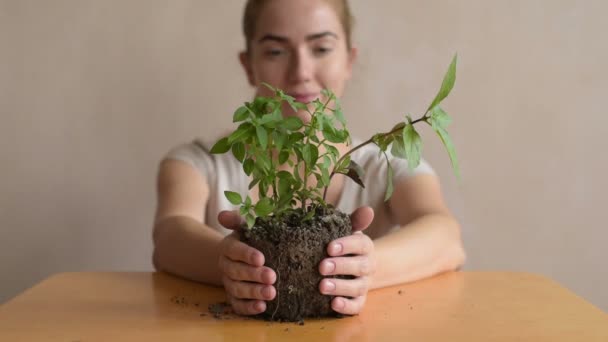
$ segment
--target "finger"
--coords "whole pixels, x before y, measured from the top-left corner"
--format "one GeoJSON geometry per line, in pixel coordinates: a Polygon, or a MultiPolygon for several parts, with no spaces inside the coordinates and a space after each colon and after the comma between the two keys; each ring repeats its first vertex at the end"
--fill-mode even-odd
{"type": "Polygon", "coordinates": [[[252,283],[240,281],[235,281],[231,279],[224,275],[223,282],[224,286],[227,293],[233,297],[237,299],[247,299],[268,300],[272,300],[276,295],[276,291],[274,287],[275,286],[256,283],[252,283]]]}
{"type": "Polygon", "coordinates": [[[243,300],[228,296],[228,299],[231,305],[234,312],[241,315],[255,315],[264,312],[266,309],[266,302],[259,300],[243,300]]]}
{"type": "Polygon", "coordinates": [[[235,210],[233,211],[223,210],[218,215],[218,220],[221,225],[228,229],[234,230],[238,230],[243,225],[245,221],[239,214],[239,212],[235,210]]]}
{"type": "Polygon", "coordinates": [[[371,258],[367,256],[353,256],[351,257],[341,257],[324,259],[319,265],[319,272],[323,275],[352,275],[358,277],[372,275],[375,271],[375,265],[371,258]]]}
{"type": "Polygon", "coordinates": [[[371,223],[374,217],[374,212],[372,208],[368,206],[364,206],[366,207],[361,207],[355,210],[351,215],[351,222],[353,231],[361,231],[366,229],[371,223]]]}
{"type": "Polygon", "coordinates": [[[323,278],[319,284],[319,289],[322,294],[349,297],[358,297],[366,295],[368,291],[369,287],[369,277],[359,277],[354,279],[345,279],[327,278],[323,278]]]}
{"type": "Polygon", "coordinates": [[[361,234],[354,234],[334,240],[328,244],[327,253],[331,256],[340,256],[349,254],[364,255],[371,254],[369,253],[373,252],[374,246],[373,242],[367,235],[361,234]]]}
{"type": "Polygon", "coordinates": [[[241,262],[236,262],[229,259],[222,255],[220,255],[218,263],[219,267],[227,277],[233,280],[254,282],[271,285],[276,281],[276,275],[274,271],[268,267],[254,267],[248,264],[241,262]]]}
{"type": "Polygon", "coordinates": [[[359,313],[363,308],[366,300],[366,296],[361,296],[353,299],[349,299],[341,297],[337,297],[333,299],[331,305],[333,310],[339,313],[347,315],[355,315],[359,313]]]}
{"type": "Polygon", "coordinates": [[[223,255],[233,261],[240,261],[250,265],[259,267],[264,265],[265,261],[264,255],[256,249],[238,240],[235,235],[230,236],[226,237],[226,241],[224,247],[223,255]]]}

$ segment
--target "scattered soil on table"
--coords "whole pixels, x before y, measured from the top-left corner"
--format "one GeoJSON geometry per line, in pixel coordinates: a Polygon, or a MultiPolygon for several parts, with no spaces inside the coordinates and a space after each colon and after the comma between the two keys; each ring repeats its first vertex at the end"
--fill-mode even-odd
{"type": "MultiPolygon", "coordinates": [[[[200,317],[212,316],[216,319],[228,320],[237,318],[246,320],[251,318],[247,316],[239,316],[234,313],[230,304],[224,301],[208,305],[207,310],[202,312],[197,311],[200,317]]],[[[170,298],[171,302],[181,307],[190,307],[200,311],[201,305],[200,301],[196,300],[192,300],[184,296],[175,295],[170,298]]]]}
{"type": "MultiPolygon", "coordinates": [[[[275,321],[285,321],[298,322],[305,318],[322,317],[341,317],[332,310],[330,304],[334,296],[322,295],[318,289],[320,281],[325,277],[320,275],[318,268],[320,261],[329,256],[326,251],[328,243],[338,238],[351,234],[352,228],[349,216],[332,208],[318,207],[315,216],[308,220],[304,220],[305,214],[302,209],[286,215],[280,221],[274,217],[258,218],[255,225],[250,229],[244,229],[240,237],[242,241],[259,250],[265,255],[265,265],[275,270],[277,277],[275,285],[277,295],[274,300],[267,302],[267,310],[258,317],[275,321]]],[[[339,278],[352,278],[343,276],[339,278]]]]}
{"type": "Polygon", "coordinates": [[[233,312],[232,307],[226,302],[219,302],[221,303],[210,304],[208,307],[208,311],[212,314],[214,318],[218,319],[227,318],[224,316],[228,315],[231,315],[233,312]]]}

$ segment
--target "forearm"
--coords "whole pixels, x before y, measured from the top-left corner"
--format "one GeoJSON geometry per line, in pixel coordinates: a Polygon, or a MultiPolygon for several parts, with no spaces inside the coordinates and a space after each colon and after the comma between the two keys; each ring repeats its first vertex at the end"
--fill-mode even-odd
{"type": "Polygon", "coordinates": [[[205,225],[191,218],[183,216],[174,216],[159,221],[154,228],[154,247],[153,262],[157,269],[196,281],[214,285],[221,285],[221,274],[218,267],[219,245],[223,238],[220,233],[205,225]]]}
{"type": "Polygon", "coordinates": [[[375,256],[377,268],[372,280],[371,288],[379,288],[422,279],[443,272],[459,268],[464,263],[465,255],[460,234],[460,228],[458,222],[450,216],[437,214],[423,216],[402,227],[399,230],[375,240],[375,256]]]}

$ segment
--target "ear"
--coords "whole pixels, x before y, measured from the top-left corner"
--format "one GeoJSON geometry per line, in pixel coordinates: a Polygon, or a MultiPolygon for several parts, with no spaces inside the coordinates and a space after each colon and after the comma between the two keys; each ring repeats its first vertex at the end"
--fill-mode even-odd
{"type": "Polygon", "coordinates": [[[239,53],[239,59],[242,66],[246,74],[248,81],[251,86],[255,86],[255,82],[248,53],[245,51],[239,53]]]}
{"type": "Polygon", "coordinates": [[[347,73],[348,73],[347,77],[349,80],[352,76],[352,73],[355,62],[356,63],[358,55],[358,50],[356,47],[352,47],[349,51],[347,65],[347,73]]]}

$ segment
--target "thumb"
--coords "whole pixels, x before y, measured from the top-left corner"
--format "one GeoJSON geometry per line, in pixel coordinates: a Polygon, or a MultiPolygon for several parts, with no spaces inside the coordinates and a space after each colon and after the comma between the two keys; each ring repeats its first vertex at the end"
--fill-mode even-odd
{"type": "Polygon", "coordinates": [[[243,218],[238,214],[240,213],[236,210],[231,211],[227,210],[223,210],[218,215],[218,220],[221,225],[228,229],[235,230],[239,230],[245,222],[243,218]]]}
{"type": "Polygon", "coordinates": [[[351,220],[352,228],[353,232],[362,231],[368,228],[372,221],[374,217],[374,212],[372,208],[368,206],[363,206],[365,207],[360,207],[355,210],[351,215],[351,220]]]}

